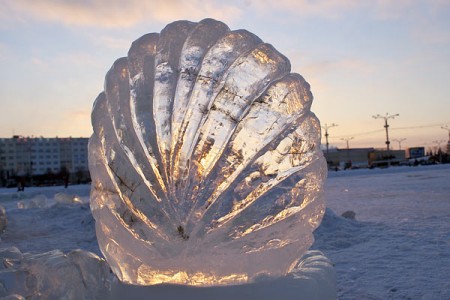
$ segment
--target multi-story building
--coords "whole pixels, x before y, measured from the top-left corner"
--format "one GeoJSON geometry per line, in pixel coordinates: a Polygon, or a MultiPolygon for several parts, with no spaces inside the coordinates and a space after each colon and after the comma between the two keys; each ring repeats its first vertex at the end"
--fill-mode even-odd
{"type": "Polygon", "coordinates": [[[85,181],[89,177],[88,168],[87,150],[88,138],[53,138],[12,136],[12,138],[0,138],[0,184],[4,185],[9,181],[21,178],[31,183],[33,179],[38,180],[46,175],[58,175],[67,177],[72,181],[85,181]]]}
{"type": "Polygon", "coordinates": [[[367,167],[373,167],[393,165],[398,165],[405,162],[405,150],[382,150],[371,148],[351,148],[349,149],[333,149],[323,154],[327,160],[329,167],[333,169],[338,168],[346,169],[344,168],[367,167]]]}

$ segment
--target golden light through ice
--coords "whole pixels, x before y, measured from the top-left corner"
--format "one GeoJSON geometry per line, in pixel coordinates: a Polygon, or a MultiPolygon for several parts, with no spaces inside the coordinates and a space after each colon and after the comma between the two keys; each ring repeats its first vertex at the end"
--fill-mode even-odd
{"type": "Polygon", "coordinates": [[[105,88],[95,101],[92,113],[93,134],[89,143],[89,165],[93,182],[91,190],[91,209],[96,222],[96,232],[100,248],[113,271],[122,282],[141,285],[168,283],[202,286],[239,284],[253,281],[257,276],[282,276],[288,273],[313,242],[312,232],[319,224],[324,212],[323,186],[326,176],[326,163],[320,149],[320,122],[310,110],[313,99],[309,85],[299,74],[290,72],[290,61],[272,46],[246,30],[231,31],[224,23],[209,19],[198,22],[180,21],[169,24],[159,33],[146,34],[133,42],[127,56],[116,61],[105,77],[105,88]]]}

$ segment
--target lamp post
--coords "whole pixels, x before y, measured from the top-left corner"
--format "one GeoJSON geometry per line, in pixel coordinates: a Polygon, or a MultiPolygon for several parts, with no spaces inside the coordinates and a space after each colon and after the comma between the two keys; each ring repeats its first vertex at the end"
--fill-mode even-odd
{"type": "Polygon", "coordinates": [[[398,142],[399,146],[399,150],[401,150],[401,142],[405,141],[406,139],[407,138],[402,138],[400,139],[394,139],[394,141],[398,142]]]}
{"type": "Polygon", "coordinates": [[[431,142],[438,145],[438,151],[442,150],[440,149],[441,147],[441,143],[443,143],[446,141],[444,140],[435,140],[431,142]]]}
{"type": "Polygon", "coordinates": [[[347,157],[346,168],[349,167],[351,167],[351,161],[350,157],[349,142],[351,140],[355,138],[353,137],[348,137],[346,138],[341,138],[341,140],[346,141],[347,151],[347,157]]]}
{"type": "Polygon", "coordinates": [[[349,150],[349,141],[355,138],[353,137],[349,137],[345,138],[341,138],[341,140],[346,141],[347,150],[349,150]]]}
{"type": "Polygon", "coordinates": [[[450,144],[450,129],[448,125],[444,125],[446,126],[441,126],[441,128],[448,131],[448,141],[450,144]]]}
{"type": "Polygon", "coordinates": [[[441,126],[441,128],[448,131],[448,135],[447,150],[447,154],[450,154],[450,129],[448,125],[444,125],[446,126],[441,126]]]}
{"type": "Polygon", "coordinates": [[[390,149],[389,145],[390,145],[388,129],[389,127],[388,123],[388,119],[393,119],[397,116],[399,116],[399,114],[389,115],[387,112],[385,116],[383,116],[379,114],[372,116],[375,119],[379,119],[381,118],[385,120],[385,124],[384,127],[386,131],[386,139],[387,151],[391,150],[390,149]]]}
{"type": "Polygon", "coordinates": [[[436,140],[431,142],[438,145],[438,150],[437,150],[439,154],[439,162],[442,163],[442,156],[441,143],[443,143],[446,141],[444,140],[436,140]]]}
{"type": "Polygon", "coordinates": [[[328,155],[329,149],[329,145],[328,138],[329,134],[328,133],[328,129],[330,129],[330,128],[338,126],[337,124],[333,123],[332,124],[328,126],[326,123],[324,126],[321,127],[325,130],[326,146],[326,151],[328,155]]]}

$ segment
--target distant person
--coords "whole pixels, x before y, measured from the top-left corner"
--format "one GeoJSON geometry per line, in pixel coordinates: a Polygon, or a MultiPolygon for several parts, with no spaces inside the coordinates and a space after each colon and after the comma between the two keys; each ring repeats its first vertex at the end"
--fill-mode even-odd
{"type": "Polygon", "coordinates": [[[24,191],[25,186],[24,185],[23,181],[21,180],[18,184],[18,192],[23,191],[24,191]]]}

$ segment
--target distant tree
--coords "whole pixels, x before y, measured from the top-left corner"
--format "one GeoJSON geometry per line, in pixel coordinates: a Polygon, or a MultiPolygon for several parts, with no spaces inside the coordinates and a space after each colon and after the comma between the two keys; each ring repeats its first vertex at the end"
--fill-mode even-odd
{"type": "Polygon", "coordinates": [[[83,181],[85,171],[83,167],[78,167],[76,172],[75,175],[78,185],[79,184],[83,181]]]}

